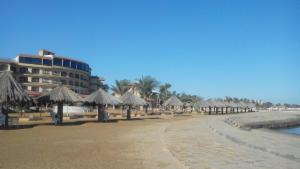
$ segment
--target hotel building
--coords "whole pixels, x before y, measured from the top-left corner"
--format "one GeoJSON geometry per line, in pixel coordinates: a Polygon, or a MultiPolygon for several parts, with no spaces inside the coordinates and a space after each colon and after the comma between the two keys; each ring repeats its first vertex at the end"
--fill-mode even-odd
{"type": "Polygon", "coordinates": [[[65,85],[75,92],[79,94],[86,95],[98,89],[102,83],[102,79],[96,76],[91,76],[91,70],[90,66],[86,63],[81,61],[69,58],[60,56],[56,56],[55,53],[45,50],[40,50],[37,55],[19,54],[13,59],[0,59],[0,71],[12,71],[14,76],[16,79],[28,93],[29,95],[36,96],[40,95],[51,90],[60,84],[65,85]]]}

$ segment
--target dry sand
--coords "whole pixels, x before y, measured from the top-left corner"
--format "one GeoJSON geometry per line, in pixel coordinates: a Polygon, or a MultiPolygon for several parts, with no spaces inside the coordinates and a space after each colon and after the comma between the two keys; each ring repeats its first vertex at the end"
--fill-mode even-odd
{"type": "Polygon", "coordinates": [[[250,115],[248,114],[217,116],[208,116],[178,117],[170,119],[150,119],[126,121],[120,121],[113,123],[103,123],[89,122],[78,125],[58,126],[45,125],[26,129],[0,131],[0,168],[17,169],[61,169],[65,168],[80,169],[84,168],[94,169],[155,169],[160,168],[164,169],[207,168],[233,169],[238,168],[273,168],[284,169],[282,168],[298,169],[300,165],[300,138],[298,137],[269,131],[265,129],[245,130],[229,125],[223,121],[229,117],[249,116],[256,116],[257,112],[250,115]]]}
{"type": "Polygon", "coordinates": [[[149,119],[141,120],[121,121],[110,123],[104,123],[90,122],[78,125],[60,126],[44,125],[46,126],[38,126],[27,129],[0,131],[0,168],[15,169],[63,169],[67,168],[78,169],[100,169],[114,169],[171,168],[177,168],[181,165],[171,154],[165,146],[163,138],[164,129],[170,122],[182,120],[187,118],[177,118],[172,120],[164,119],[149,119]]]}

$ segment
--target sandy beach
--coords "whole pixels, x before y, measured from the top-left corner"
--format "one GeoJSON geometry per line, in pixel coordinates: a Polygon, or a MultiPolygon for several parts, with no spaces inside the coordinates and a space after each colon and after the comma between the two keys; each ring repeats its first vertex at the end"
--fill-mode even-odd
{"type": "MultiPolygon", "coordinates": [[[[164,168],[162,169],[211,168],[229,169],[238,168],[273,168],[277,169],[288,168],[293,169],[299,168],[300,164],[300,137],[281,133],[267,129],[258,129],[246,130],[230,125],[224,121],[230,117],[237,119],[240,117],[254,118],[259,112],[253,113],[218,116],[205,116],[197,115],[182,117],[130,120],[132,121],[121,120],[110,123],[104,123],[90,122],[74,125],[59,126],[45,125],[37,126],[32,128],[13,130],[4,130],[0,131],[0,168],[19,169],[37,169],[41,168],[50,169],[56,169],[69,168],[78,169],[82,168],[97,169],[101,168],[106,169],[147,169],[164,168]]],[[[267,117],[273,117],[275,114],[266,114],[267,117]]]]}

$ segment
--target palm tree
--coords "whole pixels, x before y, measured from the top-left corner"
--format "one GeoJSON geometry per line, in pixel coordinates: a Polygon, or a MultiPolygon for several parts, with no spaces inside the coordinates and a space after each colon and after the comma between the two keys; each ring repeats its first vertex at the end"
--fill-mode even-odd
{"type": "Polygon", "coordinates": [[[158,95],[160,95],[160,99],[164,101],[168,99],[171,95],[171,92],[168,90],[171,88],[171,84],[167,83],[164,84],[159,86],[159,90],[160,94],[158,95]]]}
{"type": "Polygon", "coordinates": [[[112,86],[111,89],[112,90],[114,95],[118,95],[122,96],[124,94],[130,89],[130,85],[132,84],[130,80],[124,79],[122,80],[116,80],[115,82],[115,86],[112,86]]]}
{"type": "Polygon", "coordinates": [[[159,82],[154,78],[150,76],[146,76],[144,77],[143,77],[139,79],[138,80],[137,87],[140,93],[142,98],[147,99],[151,97],[153,90],[157,88],[159,86],[159,82]]]}
{"type": "Polygon", "coordinates": [[[100,88],[104,90],[106,92],[108,92],[109,88],[110,89],[109,85],[102,82],[100,84],[100,88]]]}

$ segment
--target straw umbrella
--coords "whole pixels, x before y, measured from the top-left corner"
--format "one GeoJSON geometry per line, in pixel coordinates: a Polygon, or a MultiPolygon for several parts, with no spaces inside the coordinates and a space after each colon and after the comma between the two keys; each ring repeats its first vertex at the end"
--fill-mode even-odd
{"type": "Polygon", "coordinates": [[[253,112],[253,109],[256,107],[254,103],[248,103],[247,106],[248,107],[250,112],[253,112]]]}
{"type": "Polygon", "coordinates": [[[172,96],[163,104],[166,106],[183,106],[183,104],[176,96],[172,96]]]}
{"type": "Polygon", "coordinates": [[[226,115],[228,112],[228,108],[232,109],[231,108],[232,104],[230,102],[224,101],[223,103],[225,106],[225,111],[226,115]]]}
{"type": "Polygon", "coordinates": [[[59,86],[55,88],[48,93],[45,94],[41,96],[37,99],[40,102],[53,102],[57,103],[57,113],[59,120],[59,124],[63,123],[63,104],[66,103],[71,103],[78,102],[82,101],[80,97],[74,92],[68,88],[64,86],[59,86]]]}
{"type": "Polygon", "coordinates": [[[239,103],[241,108],[241,113],[244,108],[244,112],[247,112],[247,107],[248,107],[247,103],[243,102],[241,102],[239,103]]]}
{"type": "Polygon", "coordinates": [[[175,107],[176,106],[180,107],[184,105],[177,97],[173,95],[174,96],[172,96],[162,105],[167,106],[171,106],[175,107]]]}
{"type": "Polygon", "coordinates": [[[224,107],[226,107],[226,104],[222,101],[217,101],[219,100],[215,101],[217,106],[218,107],[217,110],[217,114],[218,112],[218,108],[219,108],[221,108],[221,113],[224,114],[224,107]]]}
{"type": "Polygon", "coordinates": [[[8,114],[7,110],[8,108],[8,104],[10,104],[14,102],[19,103],[23,103],[30,102],[31,100],[29,96],[27,94],[23,89],[19,83],[13,78],[12,73],[8,71],[4,71],[4,72],[0,74],[0,98],[1,110],[2,112],[5,116],[5,122],[4,127],[7,128],[8,126],[8,114]],[[6,109],[5,111],[3,107],[4,103],[6,105],[6,109]]]}
{"type": "Polygon", "coordinates": [[[127,118],[128,120],[131,119],[131,110],[132,106],[139,106],[146,105],[146,101],[141,98],[138,97],[134,95],[132,91],[128,91],[121,97],[121,102],[122,100],[123,104],[129,106],[128,110],[127,111],[127,118]]]}
{"type": "Polygon", "coordinates": [[[201,101],[197,101],[194,105],[194,108],[198,110],[199,111],[204,111],[206,114],[206,109],[207,105],[206,101],[202,100],[201,101]]]}
{"type": "Polygon", "coordinates": [[[92,104],[96,104],[98,107],[98,121],[103,121],[104,119],[104,115],[103,117],[104,111],[104,106],[107,105],[116,105],[122,103],[119,101],[114,97],[110,95],[102,89],[101,88],[99,89],[85,98],[85,101],[92,104]]]}
{"type": "Polygon", "coordinates": [[[185,102],[184,105],[184,109],[186,112],[188,108],[191,108],[191,112],[193,109],[193,107],[192,103],[188,102],[185,102]]]}
{"type": "Polygon", "coordinates": [[[212,108],[214,108],[214,112],[216,112],[216,108],[217,104],[214,100],[210,99],[206,101],[206,105],[208,106],[209,110],[209,114],[210,116],[212,112],[212,108]]]}

